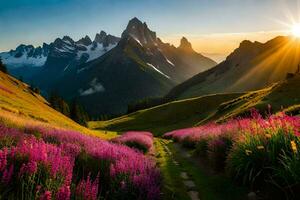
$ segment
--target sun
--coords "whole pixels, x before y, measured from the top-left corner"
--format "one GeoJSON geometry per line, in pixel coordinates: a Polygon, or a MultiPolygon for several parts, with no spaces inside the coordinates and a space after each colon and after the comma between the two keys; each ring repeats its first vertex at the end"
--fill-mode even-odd
{"type": "Polygon", "coordinates": [[[294,36],[300,38],[300,23],[296,23],[298,24],[294,24],[292,27],[292,30],[291,31],[294,36]]]}

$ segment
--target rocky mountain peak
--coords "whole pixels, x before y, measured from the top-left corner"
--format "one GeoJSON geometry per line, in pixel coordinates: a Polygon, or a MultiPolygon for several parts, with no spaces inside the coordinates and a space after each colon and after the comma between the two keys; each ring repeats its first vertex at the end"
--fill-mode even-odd
{"type": "Polygon", "coordinates": [[[156,34],[155,32],[151,31],[148,27],[146,23],[142,23],[138,18],[134,17],[134,18],[130,20],[125,30],[122,34],[122,38],[126,38],[131,37],[137,41],[139,43],[144,45],[145,44],[151,44],[155,43],[157,39],[156,34]]]}
{"type": "Polygon", "coordinates": [[[101,32],[96,34],[94,41],[95,42],[99,43],[103,43],[103,42],[105,39],[107,35],[106,32],[102,31],[101,32]]]}
{"type": "Polygon", "coordinates": [[[63,41],[68,42],[71,44],[74,44],[74,40],[70,37],[68,36],[64,36],[62,39],[63,41]]]}
{"type": "Polygon", "coordinates": [[[82,38],[75,43],[80,44],[87,46],[93,43],[92,42],[92,41],[89,36],[86,35],[84,38],[82,38]]]}
{"type": "Polygon", "coordinates": [[[181,41],[180,42],[180,46],[178,48],[185,51],[194,51],[192,47],[192,45],[188,40],[186,37],[182,37],[181,41]]]}

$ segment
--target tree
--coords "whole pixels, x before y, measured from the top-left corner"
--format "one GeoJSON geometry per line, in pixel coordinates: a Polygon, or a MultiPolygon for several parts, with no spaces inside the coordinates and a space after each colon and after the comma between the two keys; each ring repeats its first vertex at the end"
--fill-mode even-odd
{"type": "Polygon", "coordinates": [[[82,106],[80,105],[76,99],[75,98],[71,104],[70,114],[70,118],[74,120],[76,122],[82,125],[86,126],[88,121],[89,121],[89,116],[82,106]]]}
{"type": "Polygon", "coordinates": [[[51,107],[60,112],[66,116],[70,117],[70,109],[68,103],[56,93],[55,92],[51,92],[49,99],[49,104],[50,102],[51,107]]]}
{"type": "Polygon", "coordinates": [[[3,73],[7,73],[7,69],[5,65],[3,63],[1,57],[0,58],[0,71],[5,72],[3,73]]]}

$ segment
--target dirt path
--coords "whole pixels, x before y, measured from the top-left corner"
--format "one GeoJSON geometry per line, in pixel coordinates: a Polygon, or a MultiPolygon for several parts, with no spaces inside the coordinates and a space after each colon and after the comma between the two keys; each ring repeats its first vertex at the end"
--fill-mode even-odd
{"type": "Polygon", "coordinates": [[[227,200],[244,200],[248,199],[247,194],[248,192],[246,188],[239,187],[234,184],[228,177],[221,173],[217,173],[212,170],[207,164],[208,160],[200,160],[196,157],[192,155],[191,151],[182,147],[179,143],[172,143],[173,152],[177,157],[187,172],[187,174],[185,173],[181,174],[182,177],[190,176],[193,183],[188,181],[186,182],[190,187],[194,186],[193,190],[190,194],[190,196],[195,195],[194,191],[198,191],[197,195],[200,195],[200,199],[213,199],[220,200],[218,199],[227,200]]]}
{"type": "MultiPolygon", "coordinates": [[[[200,200],[198,191],[196,191],[196,185],[193,179],[188,175],[186,171],[184,171],[180,165],[180,164],[173,155],[172,151],[170,150],[165,141],[166,140],[158,139],[164,150],[169,158],[170,159],[171,159],[174,165],[177,166],[179,174],[173,174],[173,176],[177,176],[180,177],[180,180],[183,184],[185,188],[185,192],[186,192],[189,199],[194,200],[200,200]]],[[[175,198],[176,200],[176,197],[175,198]]]]}

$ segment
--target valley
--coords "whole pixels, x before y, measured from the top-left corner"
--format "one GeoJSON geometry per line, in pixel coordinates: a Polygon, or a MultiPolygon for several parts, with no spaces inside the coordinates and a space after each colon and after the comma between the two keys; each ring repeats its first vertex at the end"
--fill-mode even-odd
{"type": "MultiPolygon", "coordinates": [[[[288,26],[288,30],[276,25],[278,15],[283,18],[282,10],[277,1],[228,2],[216,1],[118,1],[48,1],[40,2],[31,0],[0,3],[0,26],[6,27],[0,35],[0,199],[17,200],[297,200],[300,183],[300,24],[296,21],[281,23],[288,26]],[[226,55],[219,63],[204,55],[226,55]],[[272,16],[272,22],[265,22],[266,16],[272,16]]],[[[298,7],[290,2],[284,2],[289,6],[298,7]]]]}

